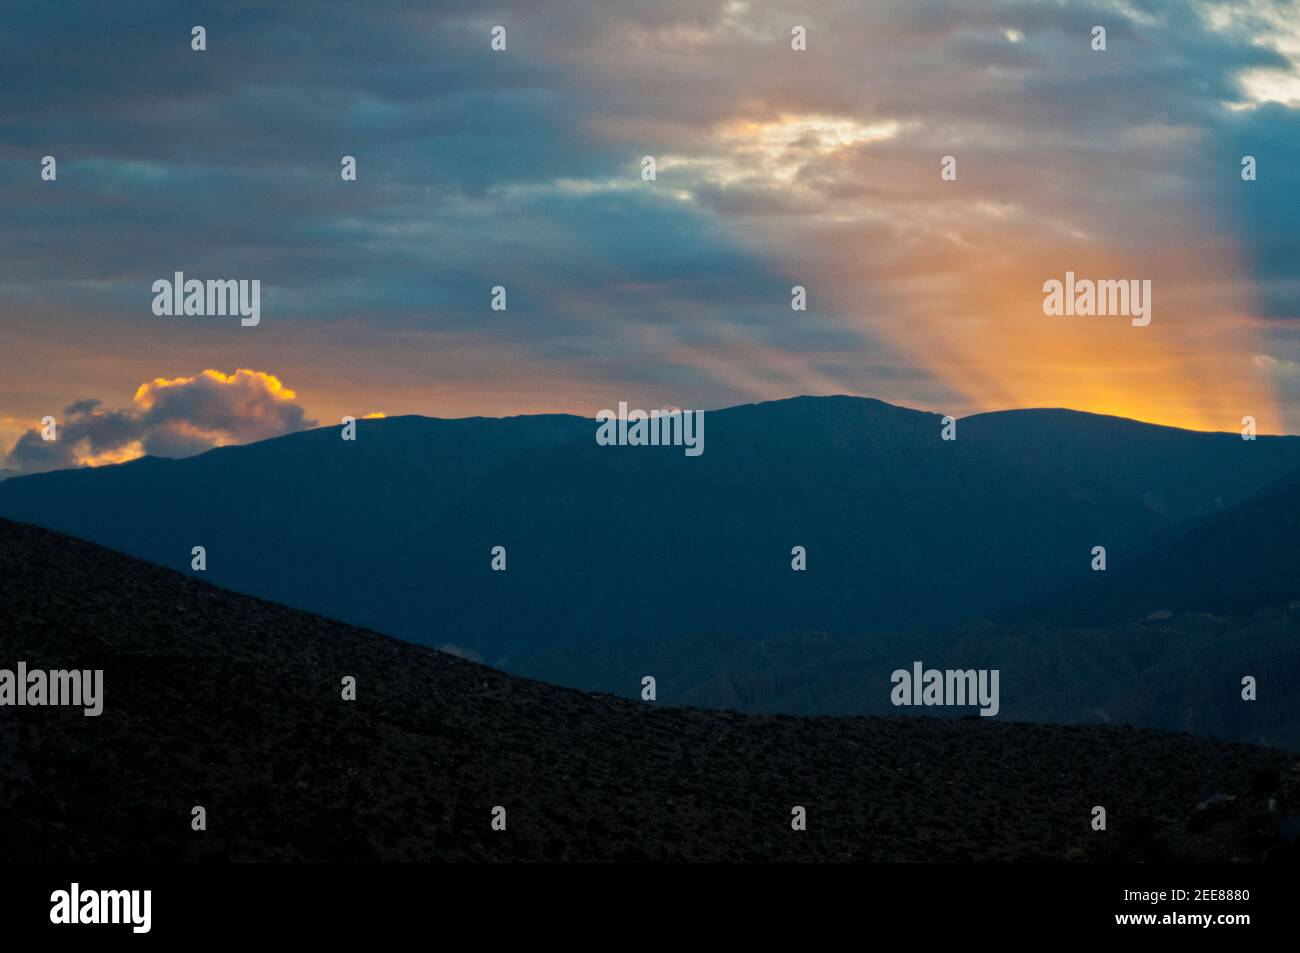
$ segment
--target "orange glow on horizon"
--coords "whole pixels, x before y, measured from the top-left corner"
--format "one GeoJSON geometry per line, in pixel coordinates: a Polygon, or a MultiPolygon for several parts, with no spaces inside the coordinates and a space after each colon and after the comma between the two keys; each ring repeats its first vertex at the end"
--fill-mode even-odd
{"type": "MultiPolygon", "coordinates": [[[[1096,244],[1040,246],[1026,253],[1004,252],[1000,260],[989,261],[972,254],[969,260],[955,261],[945,284],[931,283],[895,317],[861,317],[859,327],[896,349],[902,360],[922,369],[951,390],[972,413],[1031,407],[1066,408],[1200,431],[1239,431],[1243,416],[1255,417],[1259,433],[1285,433],[1272,382],[1258,359],[1261,353],[1249,304],[1236,289],[1246,286],[1234,259],[1235,249],[1184,247],[1141,259],[1096,244]],[[1045,315],[1043,282],[1062,278],[1073,271],[1078,279],[1151,279],[1152,317],[1148,326],[1133,326],[1129,316],[1045,315]]],[[[848,310],[851,302],[840,297],[838,305],[848,310]]]]}

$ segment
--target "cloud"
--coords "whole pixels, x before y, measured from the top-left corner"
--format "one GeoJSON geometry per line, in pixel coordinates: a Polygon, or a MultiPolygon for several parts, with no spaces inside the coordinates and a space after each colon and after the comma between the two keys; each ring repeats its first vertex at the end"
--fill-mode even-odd
{"type": "Polygon", "coordinates": [[[37,472],[79,466],[94,466],[126,461],[145,454],[166,457],[183,457],[228,444],[247,443],[315,426],[317,421],[308,418],[294,393],[272,374],[242,368],[229,375],[210,369],[191,377],[157,378],[139,385],[131,408],[106,410],[99,399],[82,399],[70,404],[56,422],[56,440],[44,441],[40,428],[31,428],[21,435],[8,454],[5,467],[22,472],[37,472]]]}
{"type": "MultiPolygon", "coordinates": [[[[220,330],[149,315],[149,283],[173,272],[263,280],[258,358],[323,391],[311,373],[337,361],[329,386],[397,413],[425,409],[453,386],[462,412],[562,409],[591,414],[615,393],[705,407],[804,391],[868,393],[956,413],[1007,405],[1067,404],[1206,426],[1268,402],[1249,360],[1258,351],[1293,358],[1300,192],[1300,32],[1293,2],[1170,0],[968,0],[827,0],[808,6],[773,0],[502,0],[480,15],[464,5],[319,0],[309,16],[290,6],[230,13],[208,26],[213,53],[195,55],[162,0],[113,7],[74,0],[32,7],[0,64],[0,202],[5,242],[25,252],[0,261],[8,328],[66,329],[75,349],[112,326],[120,355],[227,340],[220,330]],[[1160,279],[1153,342],[1044,322],[1035,300],[1045,277],[1095,267],[1160,279]],[[58,154],[58,187],[36,176],[36,157],[58,154]],[[1261,179],[1244,185],[1237,164],[1247,152],[1260,158],[1261,179]],[[488,288],[509,287],[509,313],[487,312],[488,288]],[[508,25],[510,52],[488,52],[488,29],[508,25]],[[807,285],[811,310],[792,317],[789,287],[807,285]],[[1095,54],[1087,42],[1094,23],[1108,25],[1109,51],[1095,54]],[[661,159],[656,183],[639,179],[642,155],[661,159]],[[959,180],[940,181],[939,158],[958,157],[959,180]],[[338,162],[356,154],[359,180],[342,183],[338,162]],[[790,27],[808,27],[808,50],[790,50],[790,27]]],[[[30,359],[30,342],[0,325],[0,377],[20,380],[24,417],[47,398],[33,396],[66,362],[30,359]]],[[[312,391],[322,417],[348,407],[312,391]]],[[[1291,403],[1300,422],[1300,386],[1278,382],[1291,403]]]]}

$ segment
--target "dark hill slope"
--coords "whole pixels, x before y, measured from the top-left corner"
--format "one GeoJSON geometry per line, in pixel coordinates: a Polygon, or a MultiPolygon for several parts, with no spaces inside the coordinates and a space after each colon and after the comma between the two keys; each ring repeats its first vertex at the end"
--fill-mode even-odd
{"type": "Polygon", "coordinates": [[[105,712],[96,719],[67,708],[0,708],[0,856],[7,860],[604,859],[922,860],[1292,856],[1297,773],[1291,756],[1265,749],[1132,729],[1034,726],[979,719],[760,717],[653,706],[521,680],[454,657],[219,589],[164,569],[36,528],[0,521],[0,667],[103,668],[105,712]],[[1107,806],[1111,830],[1095,834],[1087,824],[1093,804],[1107,806]],[[508,831],[493,832],[488,820],[494,804],[508,808],[508,831]],[[790,830],[793,805],[808,808],[809,830],[790,830]],[[189,829],[193,805],[207,808],[208,830],[189,829]],[[357,678],[357,701],[340,700],[340,679],[357,678]],[[1269,795],[1279,798],[1279,814],[1265,812],[1269,795]],[[1198,812],[1198,800],[1226,796],[1198,812]]]}

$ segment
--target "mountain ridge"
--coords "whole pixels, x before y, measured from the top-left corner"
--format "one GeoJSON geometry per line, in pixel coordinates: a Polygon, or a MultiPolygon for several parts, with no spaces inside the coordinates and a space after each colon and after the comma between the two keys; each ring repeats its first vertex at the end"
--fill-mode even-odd
{"type": "MultiPolygon", "coordinates": [[[[206,546],[210,578],[223,585],[417,641],[457,644],[495,662],[539,645],[729,629],[760,635],[807,628],[844,632],[885,632],[956,624],[1083,580],[1094,544],[1118,551],[1141,544],[1185,516],[1238,499],[1300,461],[1300,440],[1263,437],[1250,458],[1218,436],[1171,430],[1174,452],[1129,447],[1098,460],[1079,460],[1074,442],[1105,446],[1109,419],[1071,416],[1068,423],[1083,434],[1061,433],[1055,412],[1018,412],[1005,427],[989,415],[958,421],[956,441],[942,441],[939,416],[864,397],[793,397],[708,413],[703,457],[685,460],[675,448],[597,447],[594,421],[566,414],[444,420],[415,416],[359,420],[356,442],[341,441],[337,428],[320,428],[177,460],[148,459],[109,467],[24,476],[0,483],[0,514],[81,536],[167,566],[186,568],[194,545],[206,546]],[[488,555],[498,544],[508,550],[507,572],[491,573],[488,555]],[[798,544],[808,553],[808,572],[790,571],[791,549],[798,544]]],[[[1124,422],[1125,433],[1146,434],[1152,425],[1124,422]]]]}

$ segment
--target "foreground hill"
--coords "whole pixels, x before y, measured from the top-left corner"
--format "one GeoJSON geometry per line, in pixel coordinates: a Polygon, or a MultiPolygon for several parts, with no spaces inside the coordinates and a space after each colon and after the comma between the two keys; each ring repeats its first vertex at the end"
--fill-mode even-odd
{"type": "Polygon", "coordinates": [[[11,860],[413,860],[418,859],[817,860],[1293,859],[1300,791],[1294,757],[1272,750],[1127,728],[1033,726],[991,719],[799,718],[669,709],[517,679],[462,659],[209,586],[194,579],[34,527],[0,521],[0,668],[102,668],[104,713],[94,718],[70,708],[0,707],[0,857],[11,860]],[[1109,831],[1088,829],[1093,805],[1108,809],[1109,831]],[[807,808],[808,831],[790,830],[791,807],[807,808]],[[491,809],[507,808],[507,831],[491,830],[491,809]],[[207,811],[207,831],[190,830],[194,805],[207,811]],[[339,697],[343,677],[356,678],[356,701],[339,697]]]}
{"type": "Polygon", "coordinates": [[[785,400],[707,413],[703,456],[687,458],[680,447],[598,447],[593,421],[567,416],[443,420],[415,417],[361,421],[355,443],[341,440],[338,428],[325,428],[179,460],[146,459],[120,466],[14,478],[0,483],[0,516],[36,523],[185,571],[194,545],[208,549],[208,581],[427,645],[460,645],[500,668],[513,669],[518,657],[603,643],[723,631],[754,639],[801,629],[853,634],[953,625],[1085,579],[1094,544],[1117,552],[1146,543],[1180,520],[1230,505],[1300,464],[1300,440],[1194,433],[1093,415],[1048,410],[984,415],[959,423],[957,441],[941,441],[941,417],[867,399],[828,397],[785,400]],[[791,548],[806,547],[808,571],[791,571],[791,548]],[[492,572],[490,552],[505,546],[508,571],[492,572]]]}

